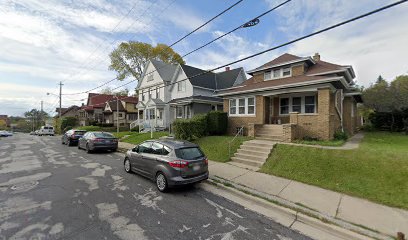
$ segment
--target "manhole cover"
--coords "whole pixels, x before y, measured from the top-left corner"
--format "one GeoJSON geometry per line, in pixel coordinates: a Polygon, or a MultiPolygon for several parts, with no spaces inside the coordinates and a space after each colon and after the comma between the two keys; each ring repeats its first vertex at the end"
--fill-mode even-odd
{"type": "Polygon", "coordinates": [[[31,182],[26,182],[17,184],[12,186],[11,189],[15,191],[18,191],[31,189],[37,185],[38,183],[37,181],[33,181],[31,182]]]}

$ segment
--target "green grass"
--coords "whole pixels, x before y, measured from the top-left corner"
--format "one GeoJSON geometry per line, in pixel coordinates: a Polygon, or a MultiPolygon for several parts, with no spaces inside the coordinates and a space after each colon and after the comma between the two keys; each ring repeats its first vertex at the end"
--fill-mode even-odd
{"type": "Polygon", "coordinates": [[[157,139],[163,136],[167,136],[168,134],[168,132],[154,132],[153,134],[153,138],[151,138],[151,134],[150,132],[148,133],[134,133],[130,136],[122,140],[124,142],[130,143],[133,144],[138,144],[146,140],[153,139],[157,139]]]}
{"type": "Polygon", "coordinates": [[[111,132],[114,136],[120,139],[127,135],[139,134],[136,132],[125,131],[123,132],[118,132],[120,133],[115,132],[111,132]]]}
{"type": "MultiPolygon", "coordinates": [[[[226,162],[230,160],[229,157],[228,143],[233,139],[233,136],[208,136],[195,140],[194,142],[199,145],[206,155],[209,160],[221,162],[226,162]]],[[[252,138],[248,137],[237,137],[234,141],[231,146],[231,154],[232,156],[243,142],[252,138]]]]}
{"type": "Polygon", "coordinates": [[[294,142],[300,144],[312,145],[329,146],[341,146],[347,141],[343,140],[332,140],[328,141],[318,140],[298,140],[294,142]]]}
{"type": "Polygon", "coordinates": [[[368,199],[373,201],[391,206],[408,209],[408,136],[399,133],[377,132],[367,132],[359,148],[354,150],[334,150],[313,148],[287,145],[278,145],[260,171],[266,173],[283,177],[314,185],[328,189],[368,199]]]}

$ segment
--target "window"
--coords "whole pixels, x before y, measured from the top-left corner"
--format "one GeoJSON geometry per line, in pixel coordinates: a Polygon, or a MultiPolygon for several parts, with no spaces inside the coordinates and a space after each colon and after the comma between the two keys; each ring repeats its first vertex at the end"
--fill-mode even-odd
{"type": "Polygon", "coordinates": [[[229,114],[232,115],[254,115],[255,113],[255,98],[253,97],[248,97],[246,98],[230,99],[229,114]]]}
{"type": "Polygon", "coordinates": [[[150,119],[155,119],[155,109],[149,109],[150,117],[150,119]]]}
{"type": "Polygon", "coordinates": [[[179,118],[183,118],[183,107],[181,106],[177,106],[176,113],[176,117],[179,118]]]}
{"type": "Polygon", "coordinates": [[[176,155],[179,159],[180,158],[187,160],[191,160],[200,158],[204,157],[204,155],[200,149],[196,147],[189,147],[191,148],[186,148],[176,149],[176,155]]]}
{"type": "Polygon", "coordinates": [[[186,118],[191,118],[191,114],[190,107],[188,104],[186,107],[186,118]]]}
{"type": "Polygon", "coordinates": [[[281,75],[281,69],[276,69],[278,70],[274,70],[273,73],[273,78],[279,78],[281,75]]]}
{"type": "Polygon", "coordinates": [[[248,114],[254,114],[255,112],[255,101],[253,97],[247,99],[248,103],[247,102],[248,110],[248,114]]]}
{"type": "Polygon", "coordinates": [[[163,110],[158,110],[158,119],[163,119],[163,110]]]}
{"type": "Polygon", "coordinates": [[[152,81],[153,79],[153,74],[151,74],[147,76],[147,81],[152,81]]]}
{"type": "Polygon", "coordinates": [[[293,97],[292,100],[292,112],[296,112],[300,113],[302,112],[301,107],[301,99],[303,98],[299,97],[293,97]]]}
{"type": "Polygon", "coordinates": [[[140,154],[141,153],[152,153],[151,142],[146,142],[141,144],[140,144],[138,148],[140,154]]]}
{"type": "Polygon", "coordinates": [[[145,101],[145,95],[143,90],[142,93],[142,101],[145,101]]]}
{"type": "Polygon", "coordinates": [[[315,113],[315,96],[305,96],[305,113],[315,113]]]}
{"type": "Polygon", "coordinates": [[[118,116],[118,117],[122,118],[123,117],[123,113],[119,113],[118,116]]]}
{"type": "Polygon", "coordinates": [[[166,146],[164,146],[163,149],[163,155],[168,155],[171,151],[172,149],[166,146]]]}
{"type": "Polygon", "coordinates": [[[283,68],[282,71],[282,76],[284,77],[291,76],[291,68],[283,68]]]}
{"type": "Polygon", "coordinates": [[[264,80],[268,80],[271,79],[271,71],[266,71],[264,74],[264,80]]]}
{"type": "Polygon", "coordinates": [[[280,114],[288,114],[289,112],[289,98],[281,98],[280,101],[280,114]]]}
{"type": "Polygon", "coordinates": [[[148,96],[150,100],[151,98],[151,89],[148,90],[148,96]]]}
{"type": "Polygon", "coordinates": [[[245,114],[245,98],[241,98],[243,99],[238,99],[239,105],[239,109],[238,113],[241,114],[245,114]]]}
{"type": "Polygon", "coordinates": [[[152,154],[162,155],[163,153],[163,145],[159,143],[153,142],[152,145],[152,154]]]}
{"type": "Polygon", "coordinates": [[[177,88],[179,92],[184,92],[186,89],[186,84],[185,80],[183,81],[181,81],[177,83],[177,88]]]}
{"type": "Polygon", "coordinates": [[[156,88],[156,97],[154,98],[158,99],[160,96],[160,89],[158,88],[156,88]]]}
{"type": "Polygon", "coordinates": [[[234,115],[235,113],[236,115],[236,99],[231,99],[230,102],[230,114],[234,115]]]}

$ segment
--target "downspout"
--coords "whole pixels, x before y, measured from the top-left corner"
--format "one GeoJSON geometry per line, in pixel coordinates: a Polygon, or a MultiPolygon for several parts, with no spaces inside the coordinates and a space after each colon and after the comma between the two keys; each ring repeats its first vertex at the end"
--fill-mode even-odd
{"type": "Polygon", "coordinates": [[[344,132],[343,115],[343,99],[344,101],[343,91],[341,88],[340,90],[336,90],[335,95],[335,108],[338,115],[339,115],[341,127],[341,131],[344,132]],[[338,104],[338,92],[340,95],[340,109],[339,111],[338,104]]]}

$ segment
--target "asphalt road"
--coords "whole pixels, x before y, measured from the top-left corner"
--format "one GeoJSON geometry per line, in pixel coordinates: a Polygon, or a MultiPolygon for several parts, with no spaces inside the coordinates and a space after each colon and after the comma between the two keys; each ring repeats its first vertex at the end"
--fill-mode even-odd
{"type": "Polygon", "coordinates": [[[168,193],[160,193],[152,182],[135,174],[127,174],[123,169],[123,156],[118,153],[100,153],[88,154],[76,147],[61,145],[60,138],[47,136],[40,137],[23,134],[17,134],[12,137],[0,139],[0,239],[231,239],[275,239],[283,240],[308,238],[224,198],[201,189],[200,185],[173,190],[168,193]]]}

